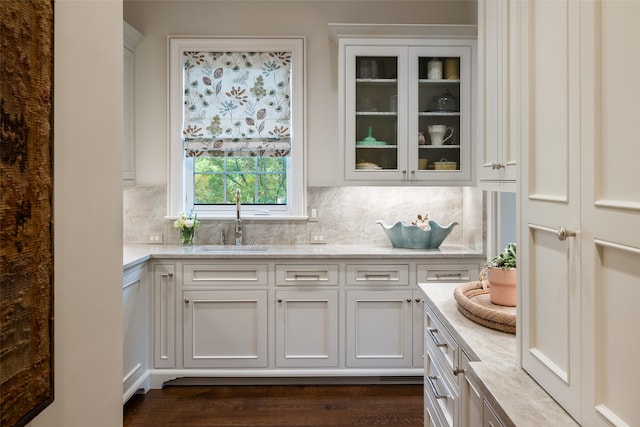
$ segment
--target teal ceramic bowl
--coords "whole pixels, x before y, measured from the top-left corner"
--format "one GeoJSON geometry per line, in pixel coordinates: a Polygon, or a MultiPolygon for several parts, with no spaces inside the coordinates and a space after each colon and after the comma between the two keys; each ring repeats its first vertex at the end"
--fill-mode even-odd
{"type": "Polygon", "coordinates": [[[403,221],[398,221],[392,226],[385,225],[383,221],[380,220],[376,223],[381,225],[394,248],[423,249],[435,249],[439,247],[452,230],[458,223],[454,222],[446,226],[442,226],[433,220],[428,220],[430,230],[424,230],[416,225],[408,225],[403,221]]]}

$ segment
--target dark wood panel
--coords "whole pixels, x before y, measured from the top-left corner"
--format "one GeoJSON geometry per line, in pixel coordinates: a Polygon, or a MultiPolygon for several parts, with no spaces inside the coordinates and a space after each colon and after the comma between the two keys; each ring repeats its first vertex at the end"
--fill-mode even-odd
{"type": "Polygon", "coordinates": [[[123,427],[154,426],[179,426],[183,427],[198,426],[259,426],[263,427],[276,426],[363,426],[382,425],[423,426],[423,402],[422,385],[351,385],[221,386],[170,386],[160,390],[151,390],[145,395],[136,395],[125,405],[123,427]]]}

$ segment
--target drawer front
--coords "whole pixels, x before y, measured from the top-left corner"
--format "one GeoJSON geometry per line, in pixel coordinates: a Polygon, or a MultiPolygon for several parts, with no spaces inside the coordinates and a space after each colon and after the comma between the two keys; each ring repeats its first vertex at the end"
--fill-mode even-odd
{"type": "Polygon", "coordinates": [[[347,285],[364,285],[407,286],[409,283],[409,266],[405,264],[371,265],[361,265],[354,264],[346,266],[346,279],[347,285]]]}
{"type": "Polygon", "coordinates": [[[479,273],[478,265],[473,264],[457,265],[419,265],[417,267],[417,280],[419,283],[432,282],[468,282],[477,280],[479,273]]]}
{"type": "Polygon", "coordinates": [[[425,376],[424,380],[425,396],[435,416],[439,418],[440,423],[445,426],[453,426],[454,420],[455,407],[457,395],[448,385],[444,377],[444,373],[433,358],[438,356],[427,350],[425,357],[425,376]]]}
{"type": "Polygon", "coordinates": [[[183,270],[183,286],[188,287],[209,287],[214,286],[247,285],[252,286],[268,284],[268,266],[265,264],[239,264],[235,265],[221,264],[186,264],[183,270]]]}
{"type": "Polygon", "coordinates": [[[337,264],[307,264],[303,265],[276,265],[275,269],[276,273],[276,286],[301,286],[310,285],[337,286],[339,281],[339,269],[337,264]]]}
{"type": "Polygon", "coordinates": [[[444,373],[449,381],[453,384],[457,384],[457,380],[454,376],[453,372],[458,366],[459,348],[458,344],[439,320],[429,309],[425,314],[425,334],[426,348],[433,350],[433,356],[441,366],[445,369],[444,373]]]}

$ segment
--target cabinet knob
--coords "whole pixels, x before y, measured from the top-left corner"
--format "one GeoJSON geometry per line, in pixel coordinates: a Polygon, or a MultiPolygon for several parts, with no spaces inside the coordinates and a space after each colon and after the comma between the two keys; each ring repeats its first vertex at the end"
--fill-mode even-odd
{"type": "Polygon", "coordinates": [[[568,237],[573,237],[577,236],[575,232],[568,231],[563,227],[559,227],[556,232],[557,236],[560,241],[564,241],[568,237]]]}
{"type": "Polygon", "coordinates": [[[420,303],[421,302],[421,298],[417,298],[416,297],[415,302],[420,303]]]}
{"type": "Polygon", "coordinates": [[[184,299],[185,304],[188,304],[189,303],[189,299],[184,298],[186,299],[184,299]]]}
{"type": "Polygon", "coordinates": [[[278,298],[277,301],[278,303],[282,303],[283,301],[283,299],[282,298],[278,298]]]}
{"type": "Polygon", "coordinates": [[[411,298],[407,298],[406,300],[407,302],[411,302],[413,300],[411,298]]]}
{"type": "Polygon", "coordinates": [[[402,174],[406,174],[407,172],[407,170],[402,170],[402,174]]]}
{"type": "Polygon", "coordinates": [[[173,277],[173,273],[163,273],[159,276],[164,277],[173,277]]]}
{"type": "Polygon", "coordinates": [[[505,165],[497,162],[492,162],[491,164],[491,168],[494,170],[499,170],[505,168],[505,165]]]}
{"type": "Polygon", "coordinates": [[[453,374],[456,376],[460,374],[464,374],[466,371],[467,370],[463,369],[458,368],[453,370],[453,374]]]}
{"type": "Polygon", "coordinates": [[[412,173],[410,174],[414,174],[417,172],[414,170],[409,171],[412,173]]]}

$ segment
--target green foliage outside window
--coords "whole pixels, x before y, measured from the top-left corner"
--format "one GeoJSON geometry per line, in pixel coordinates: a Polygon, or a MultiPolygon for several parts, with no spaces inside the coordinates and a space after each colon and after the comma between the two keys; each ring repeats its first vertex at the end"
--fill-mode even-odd
{"type": "Polygon", "coordinates": [[[287,200],[286,189],[286,175],[287,159],[280,157],[202,157],[194,159],[194,205],[214,205],[235,204],[235,197],[236,189],[241,189],[242,204],[265,205],[285,205],[287,200]]]}

